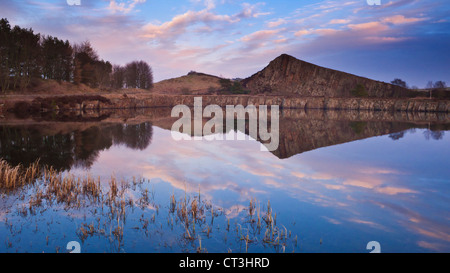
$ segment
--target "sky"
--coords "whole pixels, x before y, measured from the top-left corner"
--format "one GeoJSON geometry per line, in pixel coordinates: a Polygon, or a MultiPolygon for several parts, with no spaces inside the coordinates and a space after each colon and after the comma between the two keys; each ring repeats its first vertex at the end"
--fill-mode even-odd
{"type": "Polygon", "coordinates": [[[8,19],[11,24],[31,28],[38,33],[55,36],[73,43],[78,43],[89,40],[102,59],[122,65],[135,60],[144,60],[152,66],[155,82],[166,79],[185,75],[192,70],[229,78],[245,78],[263,69],[271,60],[284,53],[289,54],[299,59],[322,66],[389,83],[396,77],[405,80],[409,86],[424,87],[428,81],[444,80],[450,86],[450,2],[446,0],[429,1],[423,0],[381,0],[379,5],[368,5],[374,0],[315,1],[303,0],[290,1],[282,0],[243,1],[231,0],[157,0],[0,0],[0,17],[8,19]],[[81,5],[69,5],[79,1],[81,5]]]}

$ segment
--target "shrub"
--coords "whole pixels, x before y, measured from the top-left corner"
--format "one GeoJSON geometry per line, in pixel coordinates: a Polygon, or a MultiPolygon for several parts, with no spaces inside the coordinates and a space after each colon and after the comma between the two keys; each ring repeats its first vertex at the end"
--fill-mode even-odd
{"type": "Polygon", "coordinates": [[[362,84],[357,84],[357,86],[352,90],[351,91],[352,96],[357,97],[367,97],[368,95],[368,94],[365,88],[362,84]]]}
{"type": "Polygon", "coordinates": [[[181,93],[184,95],[189,95],[190,93],[190,89],[186,87],[184,87],[181,89],[181,93]]]}
{"type": "Polygon", "coordinates": [[[216,88],[215,88],[212,86],[211,85],[208,89],[207,93],[210,94],[212,94],[216,92],[216,88]]]}
{"type": "Polygon", "coordinates": [[[228,92],[232,94],[247,94],[251,92],[249,90],[245,90],[240,82],[236,81],[232,82],[231,80],[227,79],[221,79],[220,82],[222,88],[221,91],[226,92],[228,92]]]}
{"type": "Polygon", "coordinates": [[[232,87],[232,83],[231,80],[227,79],[220,79],[220,81],[219,82],[223,91],[230,91],[232,87]]]}

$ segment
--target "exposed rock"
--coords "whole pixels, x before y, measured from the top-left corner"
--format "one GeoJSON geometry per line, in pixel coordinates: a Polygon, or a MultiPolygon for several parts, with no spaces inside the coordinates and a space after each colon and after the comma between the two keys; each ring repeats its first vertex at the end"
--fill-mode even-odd
{"type": "Polygon", "coordinates": [[[356,95],[351,92],[359,85],[361,86],[363,93],[358,96],[364,96],[364,91],[368,97],[389,98],[395,98],[411,96],[417,93],[402,87],[357,76],[347,73],[318,66],[295,58],[286,54],[283,54],[275,59],[266,67],[261,71],[242,81],[243,86],[248,89],[254,94],[266,93],[288,95],[294,95],[308,97],[352,97],[356,95]]]}

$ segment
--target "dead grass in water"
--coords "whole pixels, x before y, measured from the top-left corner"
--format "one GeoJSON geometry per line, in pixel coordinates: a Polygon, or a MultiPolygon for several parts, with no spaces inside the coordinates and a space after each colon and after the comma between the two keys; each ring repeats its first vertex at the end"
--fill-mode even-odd
{"type": "Polygon", "coordinates": [[[225,239],[224,246],[229,238],[234,238],[237,245],[241,245],[241,251],[248,252],[252,250],[252,246],[257,244],[272,248],[279,252],[285,252],[287,246],[297,247],[297,235],[292,239],[292,233],[284,226],[277,226],[277,215],[273,210],[269,199],[266,206],[262,206],[256,199],[250,199],[243,215],[231,219],[222,208],[214,206],[209,200],[201,197],[200,188],[197,194],[188,194],[185,188],[184,195],[178,199],[173,192],[166,207],[168,213],[163,220],[159,218],[159,211],[162,206],[155,203],[155,191],[142,186],[145,180],[138,181],[133,177],[132,182],[122,181],[118,182],[115,177],[111,177],[106,185],[102,186],[100,177],[95,178],[90,175],[80,177],[69,174],[63,174],[51,167],[40,166],[38,161],[27,167],[9,165],[5,160],[0,160],[0,191],[11,194],[28,185],[34,186],[26,190],[30,194],[23,204],[18,206],[18,214],[24,217],[35,215],[38,208],[58,205],[62,205],[65,210],[87,208],[95,210],[94,215],[97,223],[91,222],[83,223],[75,232],[82,242],[93,236],[105,236],[114,244],[115,251],[121,251],[125,245],[127,229],[140,230],[148,237],[150,230],[160,232],[164,231],[163,222],[172,232],[179,233],[177,243],[196,246],[192,250],[199,252],[207,252],[206,245],[209,239],[222,235],[225,239]],[[139,220],[140,226],[127,227],[127,215],[137,207],[144,212],[139,220]],[[130,191],[138,194],[133,196],[126,194],[130,191]],[[149,216],[148,212],[154,213],[149,216]],[[234,225],[235,229],[229,228],[234,225]]]}

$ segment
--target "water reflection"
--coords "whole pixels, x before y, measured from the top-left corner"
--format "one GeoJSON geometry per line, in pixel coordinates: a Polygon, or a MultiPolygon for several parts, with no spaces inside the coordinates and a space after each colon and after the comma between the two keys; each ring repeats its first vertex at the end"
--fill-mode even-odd
{"type": "Polygon", "coordinates": [[[402,139],[394,141],[387,136],[378,137],[315,150],[280,160],[271,153],[259,151],[259,144],[252,140],[225,142],[191,141],[176,143],[171,139],[169,131],[155,127],[153,140],[156,145],[152,145],[142,152],[133,152],[116,146],[101,155],[91,171],[98,174],[114,168],[117,175],[127,177],[131,171],[134,175],[140,175],[163,187],[169,183],[171,189],[196,193],[200,187],[203,195],[214,200],[215,204],[230,210],[254,197],[265,203],[268,199],[281,210],[280,217],[284,223],[296,222],[297,233],[302,235],[306,251],[362,251],[362,244],[372,240],[382,241],[385,251],[424,251],[423,247],[428,245],[427,251],[445,251],[450,249],[450,238],[449,219],[446,215],[450,204],[448,186],[450,171],[446,164],[450,151],[449,138],[445,136],[439,141],[427,142],[423,136],[423,129],[419,129],[414,133],[408,131],[402,139]],[[316,244],[319,237],[328,243],[320,249],[316,244]]]}
{"type": "Polygon", "coordinates": [[[100,151],[106,150],[115,145],[123,145],[131,149],[142,150],[146,148],[150,145],[152,137],[152,124],[148,122],[139,124],[113,124],[85,126],[83,125],[67,128],[64,123],[58,124],[52,124],[51,128],[47,127],[43,127],[38,124],[27,126],[0,126],[0,157],[6,160],[13,165],[23,164],[27,166],[39,159],[42,164],[52,166],[59,170],[68,170],[72,167],[76,167],[89,168],[96,160],[100,151]]]}
{"type": "MultiPolygon", "coordinates": [[[[91,174],[110,177],[112,170],[119,177],[141,176],[153,182],[157,192],[170,193],[174,191],[197,193],[200,187],[203,196],[227,213],[227,218],[239,217],[234,211],[242,211],[253,196],[265,204],[269,200],[280,212],[277,217],[280,222],[291,224],[294,233],[299,234],[301,250],[308,252],[364,252],[367,242],[375,240],[380,242],[384,252],[450,251],[450,219],[448,215],[450,204],[448,156],[450,152],[449,119],[448,115],[406,115],[402,113],[283,111],[280,122],[280,148],[272,153],[260,151],[258,142],[250,139],[243,141],[174,141],[169,130],[174,120],[168,116],[152,112],[127,118],[126,122],[139,125],[125,125],[122,118],[112,115],[101,123],[73,125],[69,128],[50,126],[34,125],[30,127],[6,125],[1,130],[1,153],[4,158],[24,163],[28,153],[34,156],[47,156],[50,165],[52,156],[64,160],[74,173],[86,173],[80,166],[89,166],[91,174]],[[75,164],[80,158],[89,165],[75,164]],[[56,136],[66,136],[55,141],[56,136]]],[[[232,131],[226,134],[246,134],[232,131]]]]}
{"type": "MultiPolygon", "coordinates": [[[[152,135],[152,125],[170,130],[176,118],[170,118],[170,108],[159,108],[155,109],[142,109],[137,112],[118,111],[117,113],[101,113],[93,112],[86,116],[59,113],[56,117],[46,113],[41,116],[33,117],[32,121],[23,125],[20,119],[0,125],[0,157],[6,160],[13,165],[22,164],[27,165],[40,158],[42,163],[63,170],[69,170],[72,166],[88,168],[94,163],[100,151],[106,150],[115,145],[124,145],[131,149],[144,150],[151,143],[152,135]],[[131,118],[132,124],[127,122],[131,118]],[[138,121],[132,121],[135,117],[138,121]]],[[[387,134],[391,139],[396,140],[403,138],[406,133],[413,132],[417,128],[426,128],[423,133],[426,140],[441,140],[445,134],[444,130],[450,130],[450,118],[447,114],[433,113],[406,114],[400,113],[346,111],[282,110],[280,121],[280,143],[278,149],[272,152],[275,156],[282,159],[316,149],[387,134]]],[[[225,124],[223,128],[219,128],[214,132],[227,134],[225,124]]],[[[244,133],[248,135],[249,127],[247,121],[244,133]]]]}

